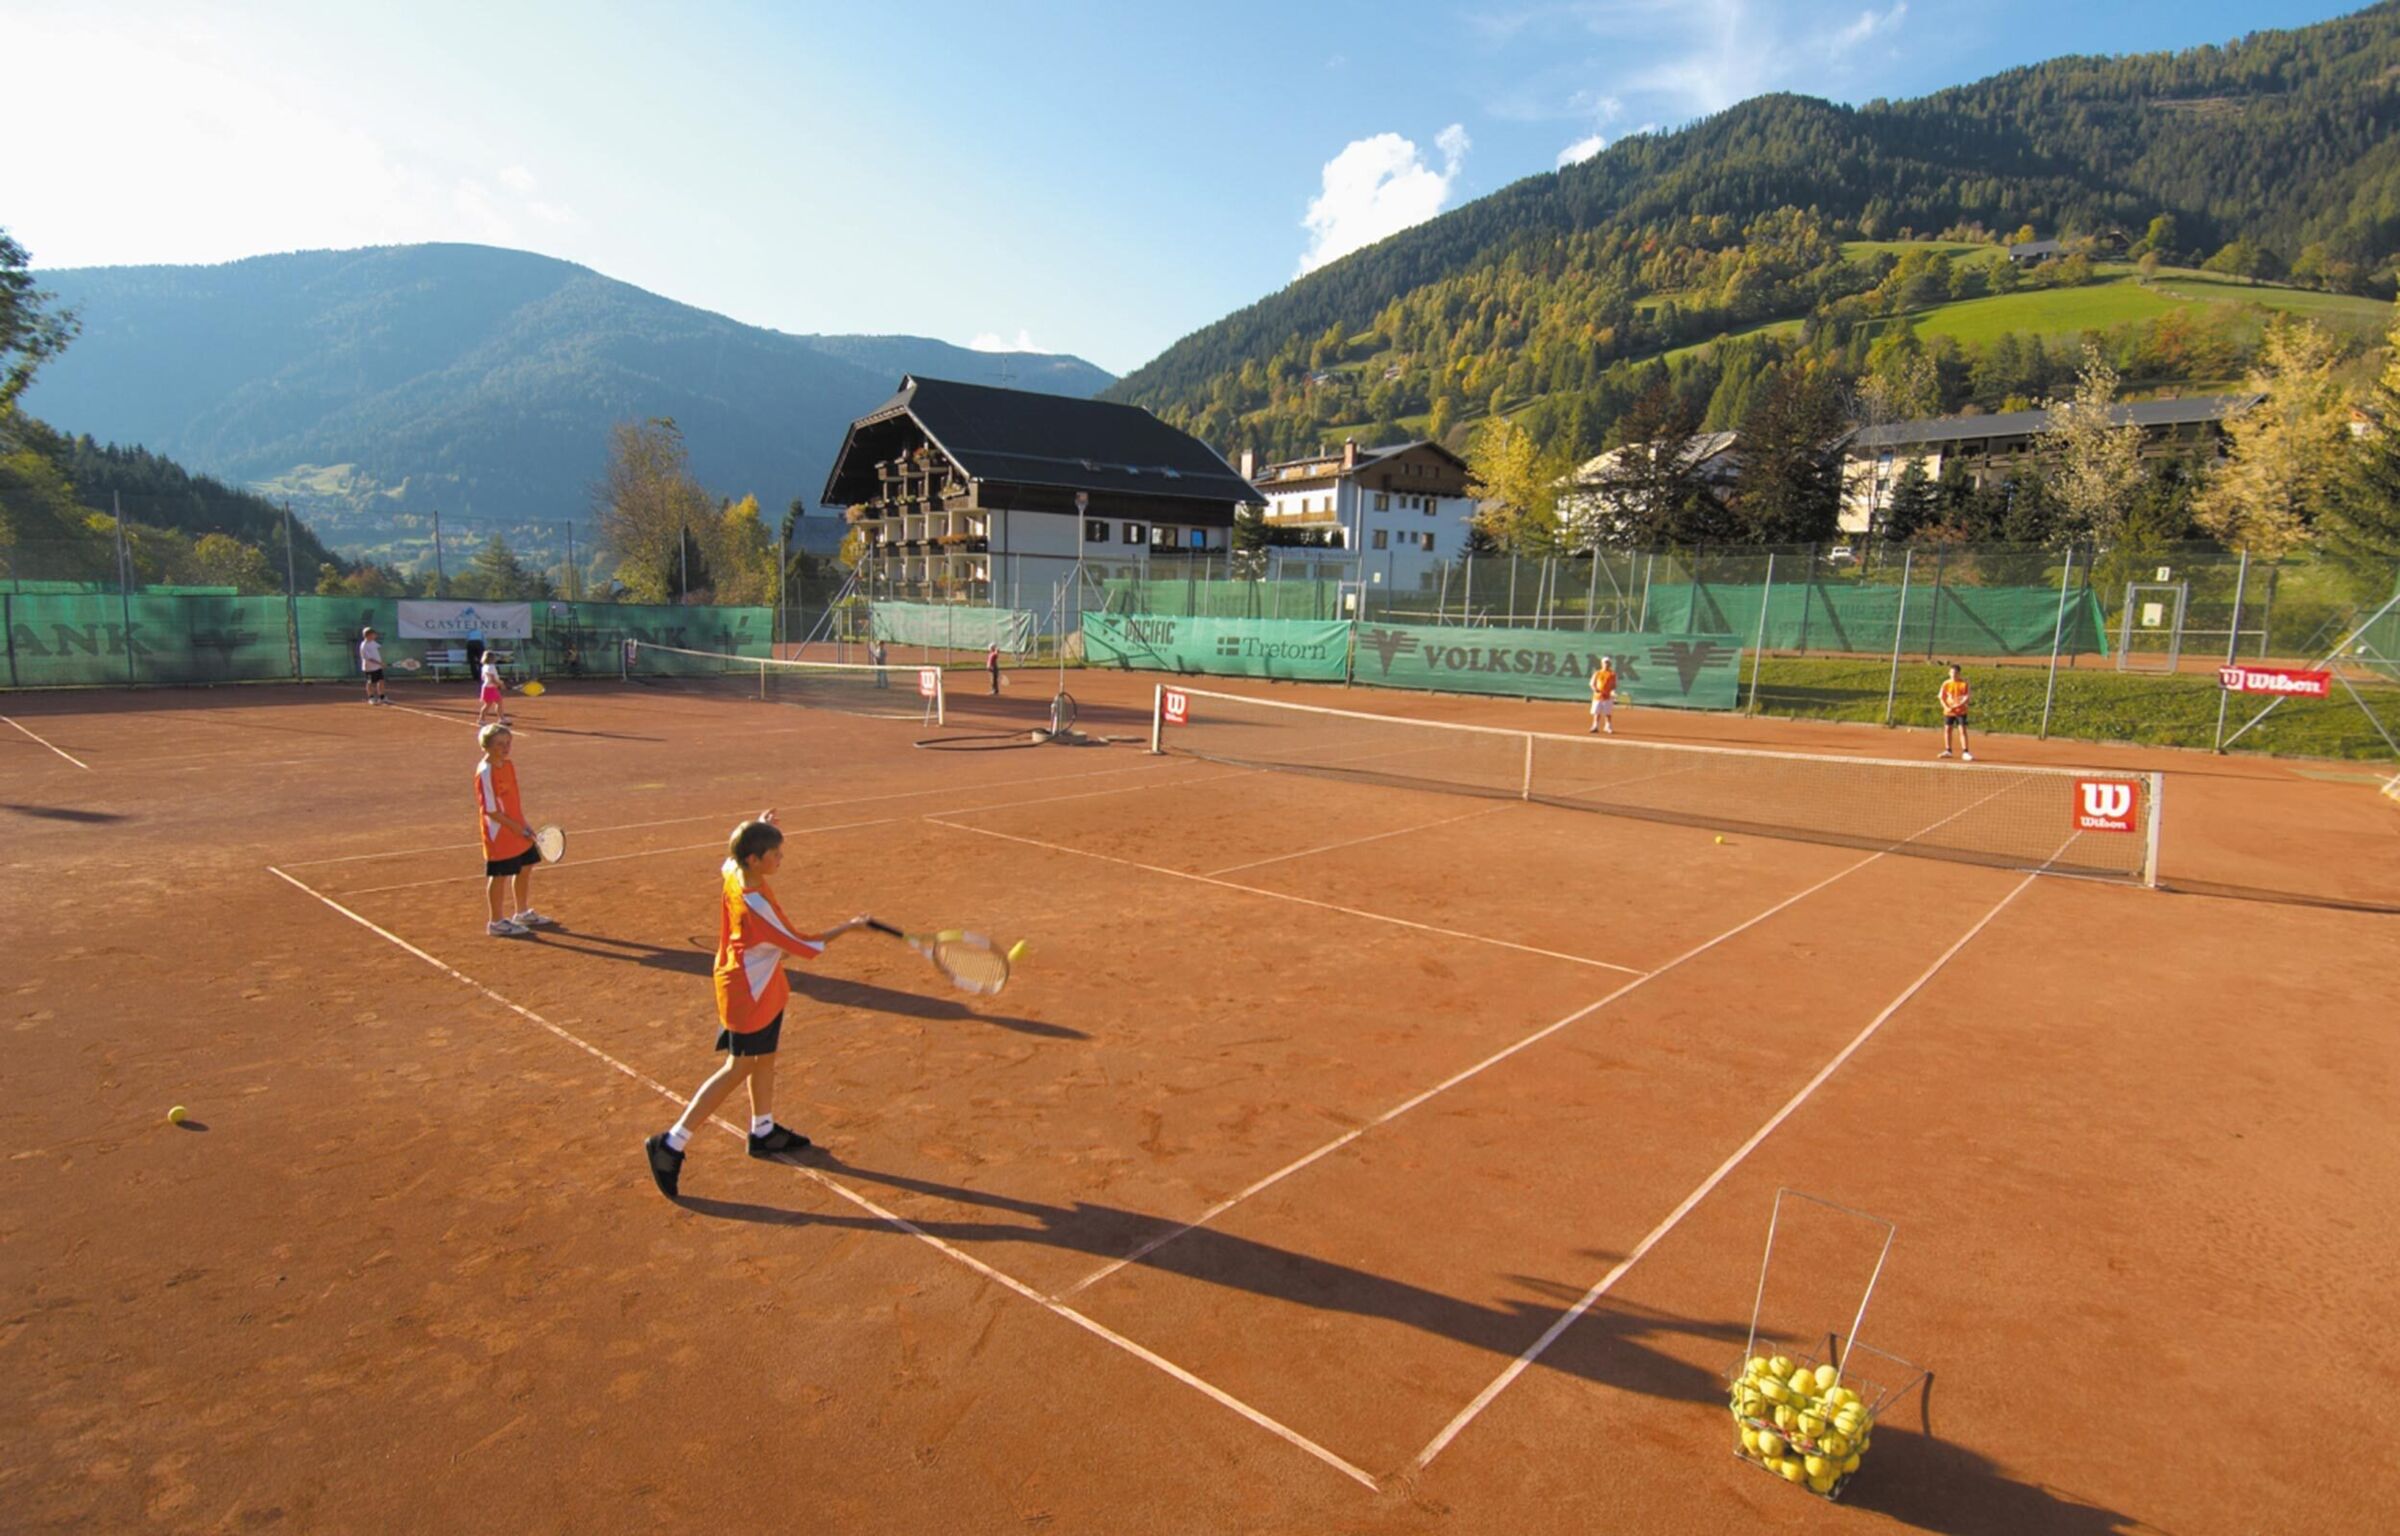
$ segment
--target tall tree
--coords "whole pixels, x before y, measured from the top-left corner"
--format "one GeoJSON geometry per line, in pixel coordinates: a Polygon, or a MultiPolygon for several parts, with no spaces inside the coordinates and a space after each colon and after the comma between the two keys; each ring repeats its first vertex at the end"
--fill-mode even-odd
{"type": "Polygon", "coordinates": [[[2344,479],[2344,465],[2350,449],[2347,400],[2335,376],[2336,346],[2327,333],[2308,323],[2279,320],[2268,329],[2259,363],[2247,377],[2246,388],[2266,398],[2226,422],[2227,454],[2194,503],[2197,519],[2219,542],[2273,559],[2309,537],[2315,521],[2344,479]]]}
{"type": "Polygon", "coordinates": [[[1476,516],[1496,543],[1507,550],[1546,554],[1557,547],[1559,536],[1557,513],[1559,486],[1566,468],[1555,453],[1543,452],[1529,429],[1503,416],[1494,416],[1478,427],[1467,454],[1472,488],[1484,504],[1476,516]]]}
{"type": "Polygon", "coordinates": [[[1846,430],[1845,410],[1829,371],[1804,365],[1787,368],[1743,424],[1739,445],[1740,463],[1733,497],[1738,536],[1746,542],[1765,544],[1811,544],[1830,539],[1838,532],[1840,504],[1840,443],[1846,430]]]}
{"type": "Polygon", "coordinates": [[[1693,444],[1701,419],[1697,408],[1663,375],[1631,405],[1618,424],[1619,445],[1604,457],[1593,477],[1574,491],[1571,535],[1584,547],[1607,545],[1635,548],[1696,544],[1721,535],[1720,508],[1695,471],[1693,444]]]}
{"type": "Polygon", "coordinates": [[[52,307],[51,295],[35,289],[29,253],[0,227],[0,422],[15,413],[16,402],[44,362],[64,349],[76,333],[78,322],[73,312],[52,307]]]}
{"type": "Polygon", "coordinates": [[[697,547],[717,517],[714,502],[691,474],[684,439],[672,418],[654,418],[642,423],[623,422],[613,429],[604,477],[592,488],[592,499],[605,543],[618,562],[617,577],[635,601],[656,602],[683,597],[687,581],[695,588],[705,583],[705,546],[697,547]]]}
{"type": "Polygon", "coordinates": [[[2389,336],[2391,355],[2367,403],[2368,428],[2352,460],[2350,471],[2319,521],[2321,547],[2357,577],[2363,593],[2389,593],[2400,570],[2400,312],[2396,314],[2389,336]]]}
{"type": "Polygon", "coordinates": [[[2141,492],[2146,475],[2141,457],[2141,430],[2130,422],[2116,423],[2111,415],[2120,379],[2095,344],[2086,343],[2075,393],[2065,400],[2048,402],[2050,417],[2034,442],[2048,492],[2060,514],[2055,532],[2070,540],[2112,541],[2141,492]]]}

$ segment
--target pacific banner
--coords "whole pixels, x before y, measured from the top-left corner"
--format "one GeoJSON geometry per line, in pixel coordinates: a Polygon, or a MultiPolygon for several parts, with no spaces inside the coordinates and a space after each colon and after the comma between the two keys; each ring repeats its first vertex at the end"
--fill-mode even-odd
{"type": "Polygon", "coordinates": [[[1612,658],[1619,677],[1619,699],[1635,705],[1728,710],[1738,707],[1742,642],[1730,635],[1599,632],[1513,628],[1404,626],[1366,623],[1357,626],[1354,682],[1363,685],[1583,701],[1590,698],[1589,678],[1603,657],[1612,658]]]}
{"type": "Polygon", "coordinates": [[[1277,620],[1085,612],[1081,618],[1086,665],[1199,674],[1333,682],[1345,679],[1350,623],[1340,620],[1277,620]]]}

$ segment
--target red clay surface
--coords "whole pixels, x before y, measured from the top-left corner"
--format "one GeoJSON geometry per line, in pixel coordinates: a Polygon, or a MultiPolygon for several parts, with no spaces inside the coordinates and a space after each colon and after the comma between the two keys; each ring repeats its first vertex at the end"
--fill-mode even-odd
{"type": "MultiPolygon", "coordinates": [[[[0,730],[8,1059],[0,1188],[0,1529],[1077,1531],[1668,1532],[1727,1528],[2057,1532],[2385,1529],[2399,1514],[2383,1402],[2398,1371],[2390,1235],[2400,1224],[2400,1052],[2389,1023],[2400,932],[2400,811],[2350,768],[1986,739],[1984,757],[2167,772],[2163,892],[1435,794],[1245,771],[1137,749],[920,752],[917,727],[638,686],[577,684],[518,705],[527,811],[572,835],[535,897],[564,927],[533,942],[485,939],[471,826],[468,692],[411,687],[385,712],[330,688],[5,697],[0,730]],[[888,941],[848,938],[797,976],[778,1109],[830,1149],[806,1170],[749,1160],[721,1129],[699,1135],[678,1209],[649,1186],[638,1147],[710,1068],[714,869],[733,821],[772,803],[794,836],[779,892],[803,923],[876,913],[1030,938],[1033,952],[1001,998],[967,1001],[888,941]],[[1888,1413],[1842,1504],[1828,1505],[1734,1460],[1720,1377],[1742,1349],[1778,1186],[1886,1217],[1899,1231],[1860,1338],[1936,1373],[1888,1413]]],[[[1847,1326],[1875,1251],[1871,1229],[1806,1211],[1786,1225],[1764,1321],[1796,1344],[1847,1326]]],[[[1641,735],[1882,757],[1932,749],[1908,732],[1625,711],[1641,735]]],[[[1431,718],[1573,730],[1574,707],[1210,681],[1207,686],[1431,718]]],[[[1151,678],[1073,675],[1088,731],[1143,734],[1151,678]]],[[[952,734],[1033,723],[1048,680],[1018,673],[997,705],[956,681],[952,734]]]]}

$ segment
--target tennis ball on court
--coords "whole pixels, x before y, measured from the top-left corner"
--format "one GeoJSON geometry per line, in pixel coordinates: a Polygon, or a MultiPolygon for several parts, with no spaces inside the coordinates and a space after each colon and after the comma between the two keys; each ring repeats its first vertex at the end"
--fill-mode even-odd
{"type": "Polygon", "coordinates": [[[1831,1364],[1820,1364],[1814,1371],[1815,1386],[1818,1392],[1823,1393],[1830,1392],[1835,1386],[1839,1378],[1837,1368],[1831,1364]]]}
{"type": "Polygon", "coordinates": [[[182,1124],[187,1118],[187,1110],[185,1106],[177,1105],[168,1110],[167,1119],[170,1124],[182,1124]]]}
{"type": "Polygon", "coordinates": [[[1022,939],[1011,946],[1006,955],[1007,960],[1013,965],[1019,962],[1028,949],[1030,942],[1022,939]]]}

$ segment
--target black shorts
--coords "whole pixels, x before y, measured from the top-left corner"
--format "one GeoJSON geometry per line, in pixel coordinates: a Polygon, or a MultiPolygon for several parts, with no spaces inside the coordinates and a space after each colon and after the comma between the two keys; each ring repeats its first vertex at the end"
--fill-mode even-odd
{"type": "Polygon", "coordinates": [[[506,858],[486,861],[486,877],[506,877],[515,875],[541,862],[541,856],[538,848],[529,848],[522,853],[506,858]]]}
{"type": "Polygon", "coordinates": [[[385,681],[385,672],[383,668],[379,667],[367,670],[364,674],[366,681],[370,683],[381,683],[385,681]]]}
{"type": "Polygon", "coordinates": [[[1964,728],[1968,726],[1969,722],[1968,716],[1964,714],[1944,716],[1945,729],[1953,726],[1964,728]]]}
{"type": "Polygon", "coordinates": [[[777,1051],[784,1014],[779,1012],[769,1024],[759,1030],[738,1034],[728,1030],[721,1030],[715,1042],[715,1049],[728,1052],[735,1057],[750,1057],[772,1055],[777,1051]]]}

